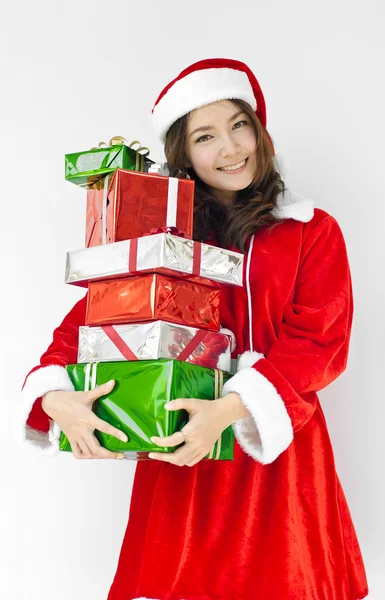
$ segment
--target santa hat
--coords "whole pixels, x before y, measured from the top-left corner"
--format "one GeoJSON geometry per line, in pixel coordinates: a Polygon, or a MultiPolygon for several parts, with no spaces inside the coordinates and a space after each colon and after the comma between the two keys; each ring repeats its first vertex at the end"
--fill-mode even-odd
{"type": "Polygon", "coordinates": [[[242,62],[235,60],[223,58],[213,58],[199,61],[186,68],[162,90],[152,110],[153,124],[156,134],[164,145],[167,133],[172,124],[181,117],[198,108],[220,100],[233,99],[241,99],[248,103],[255,112],[262,125],[266,129],[266,110],[264,97],[258,81],[250,69],[242,62]]]}

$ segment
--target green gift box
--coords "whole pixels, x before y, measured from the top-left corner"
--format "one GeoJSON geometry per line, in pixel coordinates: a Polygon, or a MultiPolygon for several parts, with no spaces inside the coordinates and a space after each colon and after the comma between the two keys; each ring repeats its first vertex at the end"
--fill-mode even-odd
{"type": "MultiPolygon", "coordinates": [[[[94,434],[101,445],[111,451],[124,453],[126,458],[140,459],[147,458],[150,451],[172,453],[177,447],[159,447],[150,440],[151,436],[167,437],[181,429],[188,423],[188,414],[186,410],[168,411],[163,407],[167,402],[179,398],[195,398],[205,400],[211,400],[221,397],[223,384],[231,377],[231,373],[172,359],[159,359],[144,361],[127,361],[105,362],[68,365],[66,369],[77,391],[88,391],[113,379],[115,384],[111,392],[99,398],[94,404],[93,410],[97,416],[125,433],[129,441],[124,442],[109,434],[95,430],[94,434]]],[[[234,455],[234,434],[231,426],[226,428],[210,453],[204,458],[218,460],[232,460],[234,455]]],[[[59,449],[65,451],[71,451],[71,445],[65,434],[61,431],[59,449]]]]}
{"type": "Polygon", "coordinates": [[[118,168],[143,172],[148,172],[149,168],[156,163],[148,158],[149,149],[141,146],[139,141],[134,141],[127,145],[125,144],[126,140],[119,135],[109,141],[108,145],[101,142],[98,147],[86,151],[75,153],[65,155],[65,179],[83,187],[88,187],[93,185],[118,168]],[[136,150],[132,146],[136,144],[140,144],[136,150]]]}

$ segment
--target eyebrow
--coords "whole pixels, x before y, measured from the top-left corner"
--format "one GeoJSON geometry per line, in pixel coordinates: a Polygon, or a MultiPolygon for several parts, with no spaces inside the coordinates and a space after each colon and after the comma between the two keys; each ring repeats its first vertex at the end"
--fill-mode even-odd
{"type": "MultiPolygon", "coordinates": [[[[189,137],[190,137],[195,133],[199,131],[207,131],[213,129],[213,126],[208,126],[203,126],[196,129],[191,133],[189,137]]],[[[244,110],[241,110],[237,112],[229,119],[229,123],[242,114],[246,114],[244,110]]]]}

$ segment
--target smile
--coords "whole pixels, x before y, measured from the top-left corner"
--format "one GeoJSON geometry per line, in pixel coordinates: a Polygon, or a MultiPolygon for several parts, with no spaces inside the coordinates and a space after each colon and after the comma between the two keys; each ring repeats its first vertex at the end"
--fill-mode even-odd
{"type": "Polygon", "coordinates": [[[218,168],[218,170],[225,171],[239,171],[245,166],[247,159],[246,159],[236,164],[226,167],[218,168]]]}

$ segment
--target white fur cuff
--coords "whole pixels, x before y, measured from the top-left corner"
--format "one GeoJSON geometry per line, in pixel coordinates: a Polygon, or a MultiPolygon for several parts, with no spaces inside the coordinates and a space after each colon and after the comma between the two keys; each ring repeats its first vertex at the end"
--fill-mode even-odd
{"type": "Polygon", "coordinates": [[[290,444],[293,439],[293,431],[290,418],[283,401],[273,385],[268,379],[252,367],[245,367],[225,383],[223,387],[223,396],[231,392],[236,392],[240,395],[242,402],[252,416],[237,420],[233,425],[234,434],[244,451],[256,460],[264,464],[272,463],[290,444]]]}
{"type": "Polygon", "coordinates": [[[21,400],[20,404],[16,409],[16,430],[15,439],[19,445],[26,446],[39,450],[44,450],[44,456],[59,454],[59,444],[60,430],[56,423],[51,420],[49,431],[47,433],[35,430],[28,426],[26,422],[35,401],[49,391],[74,391],[74,387],[70,378],[65,368],[58,365],[50,365],[36,370],[28,376],[21,394],[21,400]]]}
{"type": "Polygon", "coordinates": [[[259,360],[265,357],[264,356],[264,355],[256,351],[246,351],[241,355],[239,356],[237,366],[237,371],[239,371],[247,367],[251,367],[259,360]]]}
{"type": "Polygon", "coordinates": [[[230,330],[226,328],[222,328],[221,326],[219,333],[226,335],[230,338],[231,352],[232,352],[235,350],[236,346],[236,342],[234,333],[230,330]]]}

